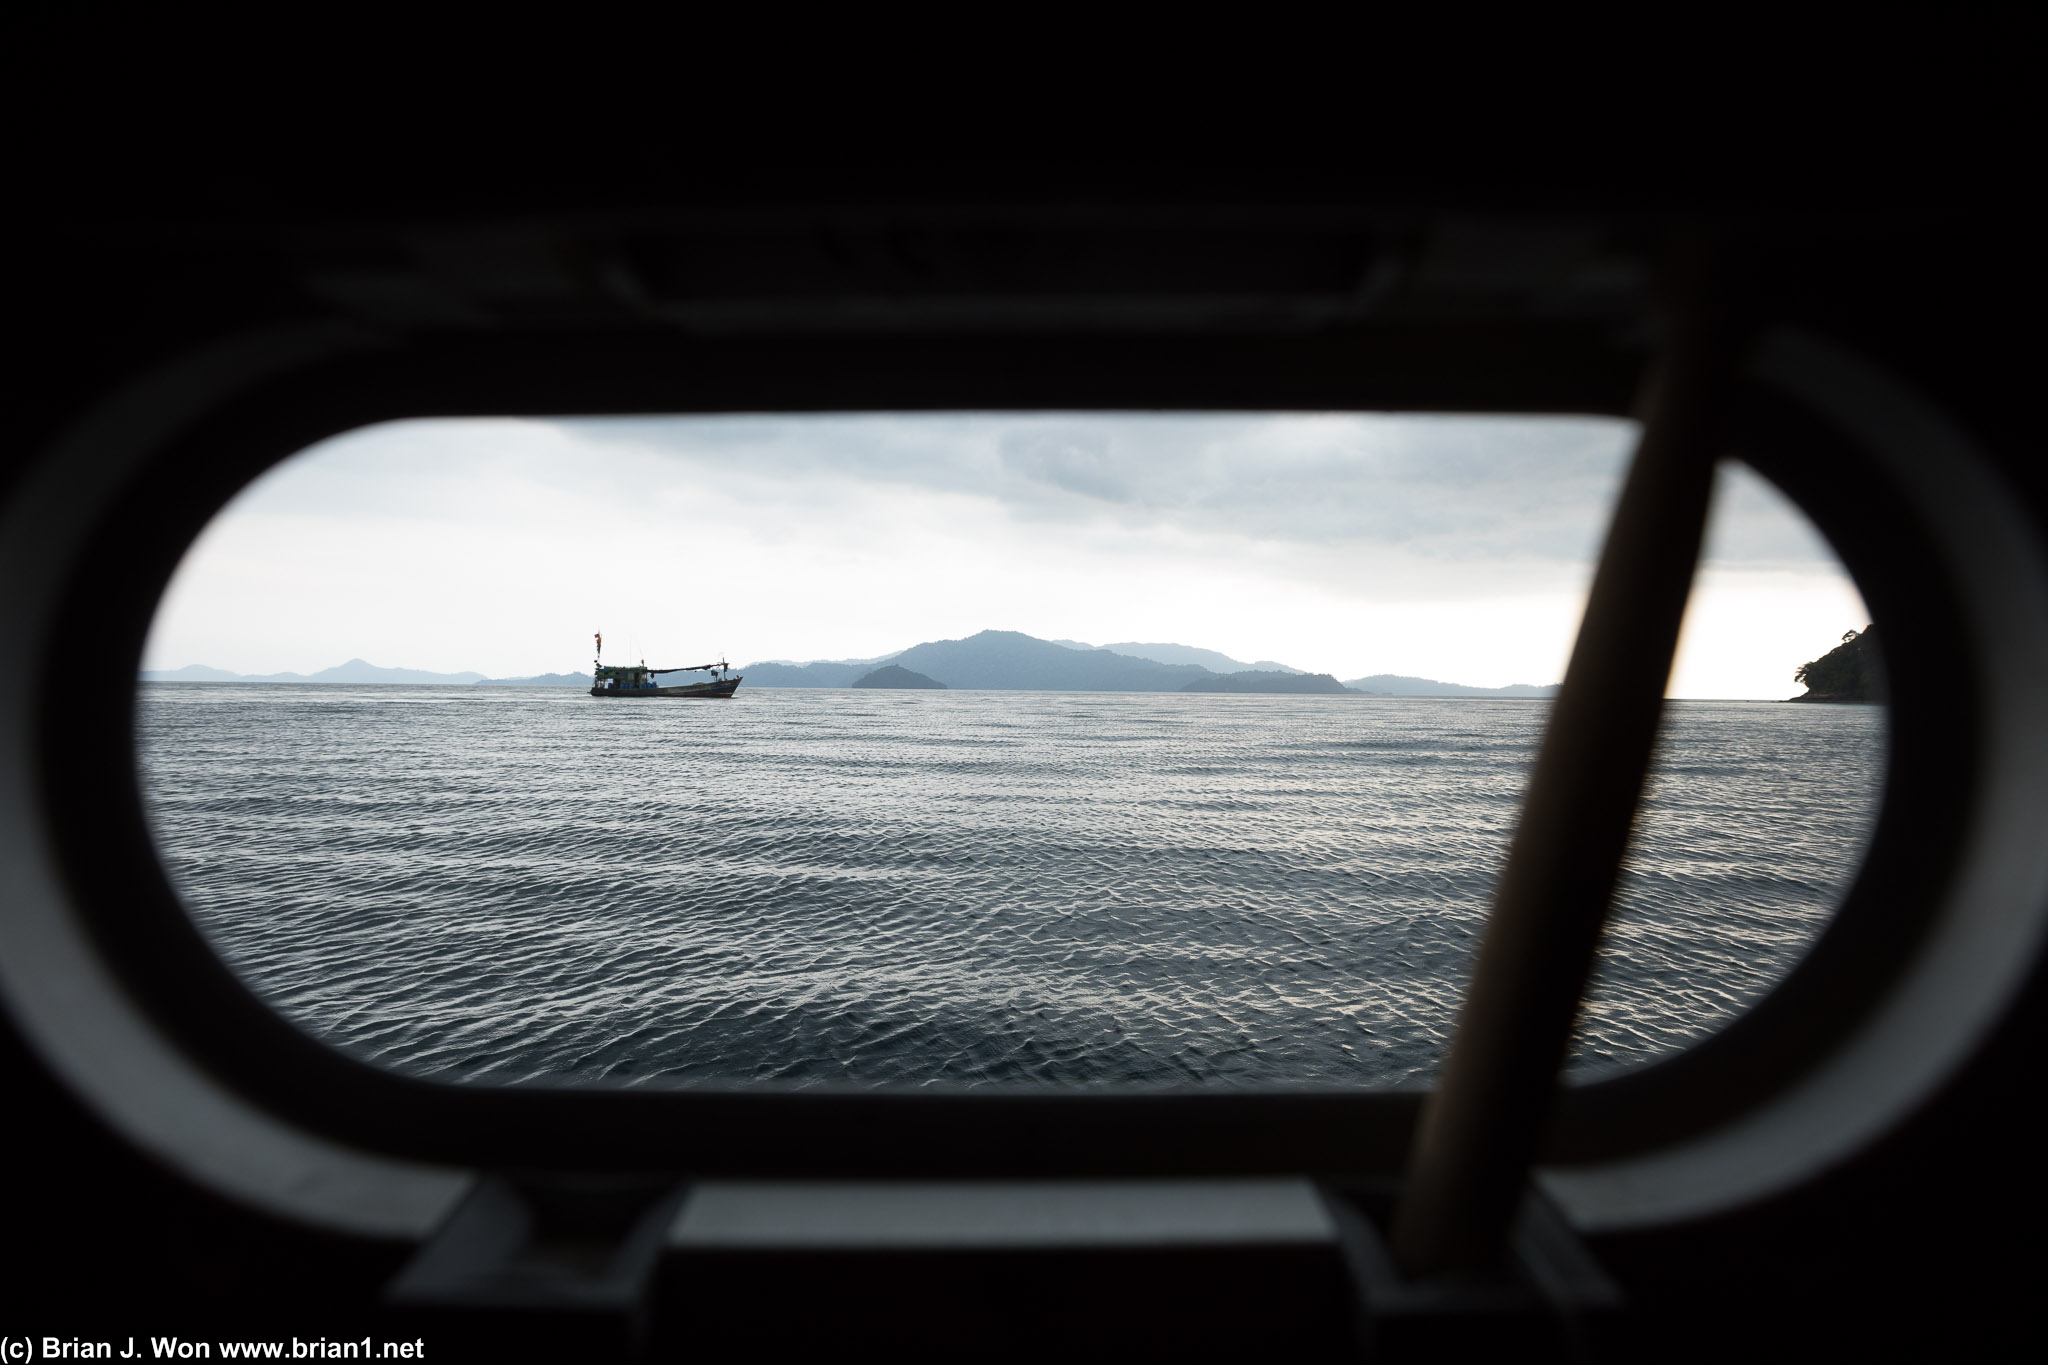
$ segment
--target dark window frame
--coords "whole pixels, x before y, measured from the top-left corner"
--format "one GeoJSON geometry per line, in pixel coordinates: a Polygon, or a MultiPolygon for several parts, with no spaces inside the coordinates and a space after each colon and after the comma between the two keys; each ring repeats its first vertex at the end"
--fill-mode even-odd
{"type": "MultiPolygon", "coordinates": [[[[90,815],[54,821],[58,858],[98,946],[154,1021],[217,1079],[284,1118],[374,1151],[459,1163],[791,1176],[1023,1176],[1216,1175],[1293,1171],[1391,1173],[1401,1166],[1423,1094],[1414,1090],[1141,1091],[1102,1089],[961,1092],[471,1086],[414,1079],[355,1060],[297,1030],[250,992],[214,953],[179,903],[154,852],[136,778],[133,723],[142,644],[164,585],[192,539],[228,499],[269,466],[337,432],[401,417],[916,410],[1124,409],[1624,413],[1645,355],[1594,327],[1485,325],[1230,340],[1081,336],[693,341],[664,333],[421,339],[307,367],[219,405],[167,440],[113,501],[64,592],[60,621],[94,621],[120,678],[118,723],[78,725],[79,697],[53,676],[41,685],[41,783],[50,811],[90,815]]],[[[1977,725],[1953,587],[1940,576],[1909,505],[1841,435],[1787,399],[1749,385],[1735,404],[1727,449],[1789,493],[1834,544],[1884,629],[1892,692],[1890,769],[1870,853],[1827,931],[1780,986],[1709,1038],[1663,1062],[1566,1090],[1558,1105],[1544,1159],[1588,1162],[1629,1154],[1704,1131],[1770,1099],[1819,1064],[1881,998],[1917,944],[1965,830],[1977,725]]]]}

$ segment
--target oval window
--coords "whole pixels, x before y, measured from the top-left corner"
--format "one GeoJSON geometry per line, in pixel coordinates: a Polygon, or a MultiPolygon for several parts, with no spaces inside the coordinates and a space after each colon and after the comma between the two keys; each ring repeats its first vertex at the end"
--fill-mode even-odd
{"type": "MultiPolygon", "coordinates": [[[[864,414],[398,422],[346,433],[281,464],[243,492],[194,544],[158,608],[140,702],[139,774],[162,861],[197,924],[247,985],[298,1027],[356,1056],[409,1073],[462,1082],[1383,1085],[1427,1079],[1437,1066],[1635,428],[1616,419],[1346,414],[864,414]]],[[[1659,760],[1572,1061],[1579,1073],[1655,1060],[1718,1026],[1782,977],[1818,933],[1856,866],[1882,783],[1884,727],[1874,646],[1856,590],[1816,532],[1761,479],[1728,466],[1674,674],[1659,760]],[[1828,682],[1829,704],[1785,705],[1799,668],[1828,682]]]]}

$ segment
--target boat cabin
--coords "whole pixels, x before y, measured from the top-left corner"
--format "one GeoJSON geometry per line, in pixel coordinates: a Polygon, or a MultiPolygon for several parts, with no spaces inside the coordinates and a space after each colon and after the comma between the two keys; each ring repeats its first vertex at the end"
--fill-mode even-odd
{"type": "Polygon", "coordinates": [[[652,671],[643,662],[637,665],[619,666],[598,666],[595,673],[594,690],[612,692],[654,691],[657,687],[652,671]]]}

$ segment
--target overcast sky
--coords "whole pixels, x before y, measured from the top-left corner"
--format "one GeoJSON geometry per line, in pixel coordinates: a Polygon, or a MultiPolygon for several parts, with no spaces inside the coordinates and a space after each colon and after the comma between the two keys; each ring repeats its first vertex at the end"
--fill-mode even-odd
{"type": "MultiPolygon", "coordinates": [[[[1172,641],[1347,677],[1393,672],[1479,685],[1554,682],[1561,676],[1602,530],[1635,430],[1616,420],[1342,415],[952,414],[575,420],[429,420],[378,425],[332,439],[279,466],[239,496],[200,538],[172,582],[149,639],[146,668],[200,663],[245,673],[312,672],[356,656],[385,665],[510,676],[588,669],[592,632],[605,632],[608,658],[671,665],[730,660],[863,658],[991,627],[1083,641],[1172,641]]],[[[1867,621],[1856,589],[1806,520],[1760,478],[1737,466],[1724,472],[1671,695],[1776,698],[1797,692],[1790,673],[1867,621]]]]}

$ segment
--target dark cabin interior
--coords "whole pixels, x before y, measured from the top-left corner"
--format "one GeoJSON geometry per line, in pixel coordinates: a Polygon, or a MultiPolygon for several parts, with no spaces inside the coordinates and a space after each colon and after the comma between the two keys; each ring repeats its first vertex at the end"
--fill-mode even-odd
{"type": "MultiPolygon", "coordinates": [[[[2027,181],[2018,30],[1951,44],[1941,115],[1872,84],[1839,91],[1862,121],[1786,103],[1785,118],[1625,127],[1571,155],[1414,142],[1386,158],[1247,146],[1157,155],[1034,149],[887,158],[848,149],[709,156],[661,137],[470,141],[319,131],[283,157],[208,120],[56,135],[24,154],[17,191],[16,375],[4,497],[19,662],[3,696],[9,962],[0,1049],[12,1174],[5,1327],[15,1341],[417,1339],[437,1358],[823,1356],[863,1349],[937,1354],[1602,1359],[1998,1357],[2037,1347],[2047,1205],[2033,1093],[2045,1059],[2041,889],[2016,871],[1986,890],[2000,821],[2048,761],[2026,707],[2048,621],[2029,617],[2035,582],[1974,617],[1998,576],[1914,489],[1945,458],[1931,445],[1872,455],[1906,420],[1838,421],[1758,377],[1760,348],[1816,342],[1968,446],[2018,555],[2048,537],[2048,475],[2039,440],[2040,217],[2027,181]],[[1431,1279],[1385,1261],[1426,1096],[497,1093],[408,1081],[335,1055],[272,1016],[209,952],[178,907],[152,849],[133,775],[132,682],[160,587],[206,518],[256,473],[326,434],[390,416],[444,414],[1067,408],[1641,412],[1646,375],[1711,316],[1692,424],[1788,491],[1842,552],[1884,629],[1895,719],[1892,770],[1870,862],[1810,963],[1723,1035],[1643,1074],[1555,1097],[1554,1075],[1480,1140],[1510,1201],[1542,1170],[1641,1169],[1713,1148],[1728,1193],[1602,1220],[1589,1184],[1518,1206],[1511,1245],[1431,1279]],[[1002,1210],[1045,1191],[1131,1190],[1203,1207],[1249,1181],[1314,1192],[1336,1231],[1301,1235],[1216,1213],[1194,1238],[1037,1235],[1002,1210]],[[738,1180],[865,1207],[868,1233],[680,1239],[667,1231],[696,1192],[738,1180]],[[347,1211],[382,1199],[279,1138],[460,1175],[463,1193],[429,1224],[347,1211]],[[1831,1100],[1853,1054],[1877,1058],[1914,990],[1950,1032],[1876,1078],[1867,1121],[1831,1100]],[[2007,927],[1971,940],[1948,909],[1970,886],[2007,927]],[[108,676],[88,698],[53,661],[91,648],[108,676]],[[921,1234],[915,1207],[970,1189],[948,1232],[921,1234]],[[1737,1131],[1785,1178],[1743,1185],[1737,1131]],[[1974,951],[1998,960],[1996,982],[1950,964],[1974,951]]],[[[1642,770],[1627,742],[1586,734],[1623,786],[1619,833],[1642,770]]],[[[1567,1019],[1582,976],[1555,967],[1567,1019]]]]}

